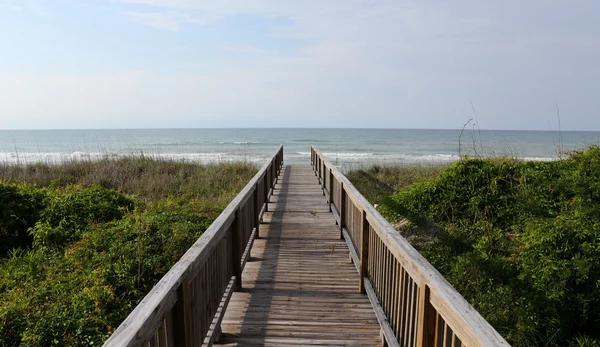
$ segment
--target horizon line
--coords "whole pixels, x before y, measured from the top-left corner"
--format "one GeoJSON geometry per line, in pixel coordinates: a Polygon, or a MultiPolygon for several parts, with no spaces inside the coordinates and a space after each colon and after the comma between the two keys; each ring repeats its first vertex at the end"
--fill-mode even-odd
{"type": "Polygon", "coordinates": [[[489,129],[443,128],[382,128],[374,127],[370,128],[358,127],[286,127],[206,127],[202,128],[198,127],[142,127],[138,128],[26,128],[4,129],[0,129],[0,131],[89,131],[134,130],[221,130],[280,130],[284,129],[289,130],[373,130],[422,130],[445,131],[507,131],[540,132],[600,132],[600,130],[565,130],[561,129],[553,130],[527,129],[489,129]]]}

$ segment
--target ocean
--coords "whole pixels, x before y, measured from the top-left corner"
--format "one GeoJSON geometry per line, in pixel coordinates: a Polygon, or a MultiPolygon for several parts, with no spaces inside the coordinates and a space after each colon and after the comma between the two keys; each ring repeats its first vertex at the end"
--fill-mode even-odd
{"type": "Polygon", "coordinates": [[[54,164],[72,160],[95,160],[101,158],[140,155],[202,163],[213,163],[233,161],[245,161],[259,164],[266,161],[283,143],[286,163],[307,163],[310,159],[310,146],[314,145],[335,164],[344,170],[363,166],[392,164],[396,165],[433,164],[448,163],[459,159],[460,155],[483,156],[508,156],[531,160],[551,160],[559,157],[559,153],[600,143],[600,132],[586,132],[466,130],[461,134],[461,130],[373,129],[143,129],[125,130],[0,130],[0,162],[7,164],[18,164],[38,162],[54,164]]]}

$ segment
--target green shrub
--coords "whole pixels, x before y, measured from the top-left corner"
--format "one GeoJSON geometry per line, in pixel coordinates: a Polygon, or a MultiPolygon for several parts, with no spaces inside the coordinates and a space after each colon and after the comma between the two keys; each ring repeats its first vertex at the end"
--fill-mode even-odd
{"type": "Polygon", "coordinates": [[[436,177],[396,192],[384,199],[380,211],[391,220],[406,217],[425,228],[435,228],[440,232],[434,242],[417,245],[422,253],[475,308],[514,346],[577,345],[594,345],[600,338],[600,247],[600,147],[593,146],[588,149],[574,152],[567,159],[548,162],[523,162],[507,158],[462,160],[453,164],[436,177]]]}
{"type": "Polygon", "coordinates": [[[0,182],[0,214],[0,259],[5,256],[8,252],[14,248],[25,248],[30,247],[33,241],[33,237],[28,233],[28,229],[36,224],[40,214],[47,204],[45,192],[34,187],[19,186],[12,184],[7,184],[0,182]]]}
{"type": "Polygon", "coordinates": [[[47,206],[41,212],[38,220],[30,232],[34,238],[34,242],[42,246],[58,247],[76,241],[85,230],[90,223],[102,223],[122,218],[125,213],[133,208],[133,200],[113,190],[95,185],[89,188],[83,188],[79,186],[70,187],[66,192],[54,191],[49,195],[47,206]]]}
{"type": "Polygon", "coordinates": [[[3,167],[5,176],[12,184],[0,184],[0,198],[9,208],[3,209],[2,230],[7,234],[19,226],[19,232],[30,238],[29,242],[6,253],[0,260],[0,346],[68,346],[101,345],[151,288],[170,268],[215,219],[230,200],[248,181],[257,169],[249,165],[236,164],[207,166],[131,158],[124,161],[70,163],[64,166],[3,167]],[[21,228],[11,213],[26,221],[21,228]],[[93,181],[91,177],[104,178],[102,182],[93,181]],[[19,183],[14,177],[19,177],[28,184],[19,183]],[[134,195],[124,195],[125,190],[134,195]],[[69,179],[54,180],[61,177],[69,179]]]}

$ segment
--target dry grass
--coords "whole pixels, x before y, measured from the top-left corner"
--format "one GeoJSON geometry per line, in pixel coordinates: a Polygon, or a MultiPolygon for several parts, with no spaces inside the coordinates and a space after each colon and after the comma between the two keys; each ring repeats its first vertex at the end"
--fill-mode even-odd
{"type": "Polygon", "coordinates": [[[175,195],[214,197],[220,197],[223,191],[240,191],[257,170],[254,165],[247,163],[229,163],[204,165],[143,157],[129,157],[118,159],[106,159],[98,161],[75,161],[63,163],[59,165],[45,164],[11,165],[5,164],[0,166],[0,182],[33,184],[41,187],[52,186],[64,186],[72,184],[77,184],[85,186],[96,184],[147,199],[153,200],[175,195]]]}
{"type": "Polygon", "coordinates": [[[394,192],[406,187],[414,183],[419,182],[437,176],[441,171],[447,167],[446,165],[432,166],[421,166],[417,165],[413,166],[382,166],[376,165],[369,168],[350,171],[346,175],[347,177],[366,199],[373,204],[377,204],[381,203],[382,199],[390,195],[394,192]]]}

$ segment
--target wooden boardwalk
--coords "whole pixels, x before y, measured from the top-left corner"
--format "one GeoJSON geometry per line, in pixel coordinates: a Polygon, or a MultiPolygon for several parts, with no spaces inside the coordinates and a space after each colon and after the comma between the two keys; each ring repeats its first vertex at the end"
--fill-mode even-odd
{"type": "Polygon", "coordinates": [[[338,169],[311,145],[311,166],[283,166],[283,145],[277,151],[180,259],[135,308],[105,343],[103,347],[188,347],[220,345],[225,346],[376,346],[384,343],[391,347],[501,347],[510,346],[500,335],[379,213],[338,169]]]}
{"type": "Polygon", "coordinates": [[[359,276],[354,265],[349,260],[349,251],[346,242],[340,238],[340,233],[315,175],[310,166],[285,166],[281,172],[259,230],[260,239],[255,240],[250,259],[245,267],[242,278],[243,291],[233,293],[222,322],[222,333],[216,346],[372,346],[381,345],[380,326],[367,296],[359,293],[359,276]]]}

